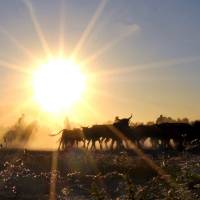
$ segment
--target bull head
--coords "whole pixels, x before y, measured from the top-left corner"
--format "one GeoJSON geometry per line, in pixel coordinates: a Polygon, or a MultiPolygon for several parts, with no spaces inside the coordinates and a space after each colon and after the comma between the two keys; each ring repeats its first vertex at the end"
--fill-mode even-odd
{"type": "Polygon", "coordinates": [[[83,130],[88,130],[89,128],[90,127],[81,126],[82,130],[85,131],[83,130]]]}

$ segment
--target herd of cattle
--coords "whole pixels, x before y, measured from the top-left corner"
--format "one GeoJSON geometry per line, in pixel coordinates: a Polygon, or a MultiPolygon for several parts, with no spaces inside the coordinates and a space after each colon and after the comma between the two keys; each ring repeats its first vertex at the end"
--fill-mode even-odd
{"type": "MultiPolygon", "coordinates": [[[[102,149],[109,149],[109,150],[125,148],[128,149],[134,147],[142,148],[146,148],[146,143],[150,144],[150,148],[155,149],[160,149],[173,148],[178,150],[182,150],[195,147],[195,148],[200,149],[200,121],[196,121],[192,123],[164,123],[148,125],[144,125],[130,126],[130,121],[131,117],[121,119],[117,118],[113,124],[108,125],[104,124],[100,125],[94,125],[90,127],[86,127],[70,129],[64,129],[60,131],[56,134],[50,136],[61,134],[59,141],[59,150],[65,150],[71,147],[81,147],[93,150],[97,148],[102,149]]],[[[4,145],[6,148],[14,142],[26,143],[29,139],[32,133],[37,130],[37,122],[34,121],[24,127],[22,121],[23,117],[21,117],[16,125],[6,132],[3,137],[4,145]]],[[[3,147],[2,143],[0,147],[3,147]]]]}
{"type": "Polygon", "coordinates": [[[110,125],[101,124],[103,125],[94,125],[90,127],[86,127],[71,129],[64,129],[52,136],[56,135],[61,134],[59,141],[59,150],[65,150],[69,147],[82,145],[82,147],[89,149],[96,149],[97,145],[98,145],[100,149],[111,149],[109,150],[124,148],[129,148],[132,146],[141,148],[145,148],[145,141],[149,140],[151,144],[151,148],[157,149],[164,148],[173,148],[178,150],[182,150],[186,149],[190,147],[200,147],[200,121],[197,121],[191,124],[187,123],[164,123],[160,124],[144,125],[130,126],[129,124],[131,117],[127,118],[119,119],[110,125]]]}

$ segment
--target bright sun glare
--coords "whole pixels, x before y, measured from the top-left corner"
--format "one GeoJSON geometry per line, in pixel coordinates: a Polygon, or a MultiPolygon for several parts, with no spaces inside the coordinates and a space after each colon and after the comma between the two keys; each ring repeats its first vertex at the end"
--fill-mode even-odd
{"type": "Polygon", "coordinates": [[[47,62],[47,63],[43,64],[37,69],[33,75],[33,87],[36,100],[45,111],[52,112],[62,112],[70,108],[73,104],[79,100],[85,88],[85,75],[81,70],[80,66],[71,60],[59,59],[54,59],[47,62]]]}

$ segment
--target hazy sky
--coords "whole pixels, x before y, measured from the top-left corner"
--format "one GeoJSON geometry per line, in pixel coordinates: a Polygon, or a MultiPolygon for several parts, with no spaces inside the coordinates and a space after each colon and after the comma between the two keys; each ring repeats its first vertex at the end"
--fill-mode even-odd
{"type": "Polygon", "coordinates": [[[61,33],[63,33],[63,42],[66,58],[73,51],[86,29],[89,30],[87,36],[77,56],[77,60],[81,61],[97,53],[97,57],[88,63],[87,70],[99,75],[93,88],[97,93],[92,94],[87,99],[92,110],[74,111],[75,115],[80,115],[81,120],[90,123],[111,120],[117,115],[121,117],[133,113],[136,121],[146,121],[153,120],[160,114],[176,117],[187,117],[194,119],[200,119],[200,65],[200,17],[199,13],[200,1],[196,0],[170,0],[166,1],[154,0],[110,0],[106,1],[96,0],[31,0],[32,10],[36,21],[40,24],[35,26],[27,5],[21,0],[0,0],[0,100],[0,109],[1,117],[13,118],[21,112],[29,112],[28,106],[20,107],[28,102],[28,91],[30,87],[27,83],[28,75],[22,70],[33,67],[34,59],[40,59],[45,58],[44,43],[40,38],[42,34],[53,54],[58,54],[60,43],[61,33]],[[34,54],[34,58],[29,55],[34,54]]]}

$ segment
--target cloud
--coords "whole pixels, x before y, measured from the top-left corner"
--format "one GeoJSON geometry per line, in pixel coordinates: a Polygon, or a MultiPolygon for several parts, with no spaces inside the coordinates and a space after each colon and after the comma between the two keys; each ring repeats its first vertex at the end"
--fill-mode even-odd
{"type": "Polygon", "coordinates": [[[137,24],[133,23],[134,24],[121,24],[123,23],[120,24],[116,27],[117,31],[116,29],[116,33],[119,37],[120,34],[120,37],[124,37],[125,38],[129,36],[132,36],[134,33],[134,35],[139,32],[141,31],[141,27],[137,24]]]}
{"type": "Polygon", "coordinates": [[[141,27],[137,24],[123,24],[125,25],[121,25],[123,26],[125,31],[130,32],[136,32],[141,31],[141,27]]]}

